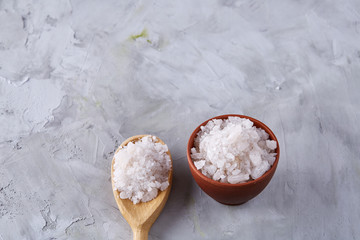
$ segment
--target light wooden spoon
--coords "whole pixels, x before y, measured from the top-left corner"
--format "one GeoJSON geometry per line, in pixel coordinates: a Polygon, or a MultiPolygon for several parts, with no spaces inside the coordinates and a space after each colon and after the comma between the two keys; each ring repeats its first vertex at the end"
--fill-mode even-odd
{"type": "MultiPolygon", "coordinates": [[[[112,161],[111,172],[111,178],[114,196],[120,211],[131,227],[133,232],[133,240],[148,240],[148,233],[151,227],[160,214],[165,205],[169,195],[171,189],[172,183],[172,175],[173,171],[171,166],[171,168],[168,175],[169,185],[167,189],[163,191],[159,191],[157,197],[150,201],[145,203],[141,202],[137,204],[133,204],[132,200],[126,199],[121,199],[119,195],[120,194],[116,189],[114,183],[113,168],[114,166],[115,156],[112,161]]],[[[148,135],[139,135],[128,138],[124,141],[117,150],[115,154],[121,149],[119,148],[126,146],[130,142],[135,142],[148,135]]],[[[156,136],[157,142],[159,142],[164,145],[166,144],[156,136]]],[[[172,165],[172,161],[170,151],[166,152],[170,157],[171,163],[172,165]]]]}

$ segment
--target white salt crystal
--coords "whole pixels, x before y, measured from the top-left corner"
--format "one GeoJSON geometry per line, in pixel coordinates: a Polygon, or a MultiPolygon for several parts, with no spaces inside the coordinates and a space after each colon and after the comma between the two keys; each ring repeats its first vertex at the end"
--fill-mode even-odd
{"type": "Polygon", "coordinates": [[[269,149],[273,150],[276,149],[277,145],[276,141],[272,140],[266,140],[266,145],[269,149]]]}
{"type": "MultiPolygon", "coordinates": [[[[237,167],[237,163],[233,163],[228,169],[229,172],[231,172],[237,167]]],[[[240,173],[240,170],[238,169],[235,170],[239,170],[240,173]]],[[[232,173],[235,175],[237,174],[232,173]]]]}
{"type": "Polygon", "coordinates": [[[196,168],[199,170],[200,169],[205,165],[205,161],[203,160],[199,160],[201,161],[198,161],[194,163],[196,168]]]}
{"type": "Polygon", "coordinates": [[[126,146],[122,148],[115,154],[114,171],[114,184],[116,188],[120,193],[120,199],[130,199],[135,204],[152,200],[157,196],[159,190],[164,191],[169,185],[168,178],[168,174],[171,168],[171,161],[168,153],[168,146],[156,142],[157,138],[154,136],[147,136],[134,143],[130,142],[126,146]]]}
{"type": "Polygon", "coordinates": [[[260,165],[260,164],[262,160],[260,153],[261,152],[255,151],[251,151],[249,155],[251,162],[254,165],[252,166],[256,166],[260,165]]]}
{"type": "Polygon", "coordinates": [[[201,171],[204,175],[217,181],[234,184],[244,182],[250,180],[250,175],[252,179],[258,178],[268,171],[275,161],[276,154],[274,151],[277,147],[277,142],[269,139],[269,134],[262,129],[256,128],[250,120],[237,117],[230,117],[224,120],[220,119],[211,120],[204,126],[202,126],[194,141],[194,146],[191,150],[191,157],[197,169],[201,171]]]}
{"type": "Polygon", "coordinates": [[[258,166],[254,167],[251,173],[251,177],[254,179],[258,178],[263,175],[266,171],[270,169],[270,166],[268,162],[266,161],[262,161],[264,162],[261,162],[258,166]]]}
{"type": "Polygon", "coordinates": [[[214,165],[211,165],[207,167],[206,170],[210,175],[214,175],[217,169],[214,165]]]}
{"type": "Polygon", "coordinates": [[[240,174],[236,175],[232,175],[228,177],[228,182],[232,184],[235,184],[243,182],[249,180],[249,175],[247,174],[240,174]]]}
{"type": "Polygon", "coordinates": [[[218,169],[213,176],[213,180],[217,181],[218,180],[219,180],[221,176],[221,172],[220,169],[218,169]]]}

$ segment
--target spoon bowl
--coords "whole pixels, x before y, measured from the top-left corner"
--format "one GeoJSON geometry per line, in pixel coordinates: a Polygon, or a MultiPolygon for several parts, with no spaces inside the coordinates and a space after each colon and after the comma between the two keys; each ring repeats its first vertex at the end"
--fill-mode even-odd
{"type": "MultiPolygon", "coordinates": [[[[113,172],[114,172],[114,168],[115,156],[112,161],[111,172],[111,179],[113,191],[114,196],[119,209],[123,216],[132,228],[134,240],[144,240],[148,239],[148,233],[151,227],[156,220],[160,214],[165,205],[171,190],[172,182],[172,177],[173,173],[172,166],[168,174],[169,185],[168,188],[163,191],[159,191],[157,196],[153,200],[146,202],[141,202],[135,205],[130,199],[121,199],[119,191],[115,188],[113,172]]],[[[150,135],[139,135],[128,138],[124,141],[120,146],[115,153],[116,154],[121,148],[125,146],[130,142],[134,143],[138,141],[142,138],[150,135]]],[[[157,141],[164,145],[165,144],[160,138],[156,137],[157,141]]],[[[169,156],[172,164],[172,161],[170,151],[166,152],[169,156]]]]}

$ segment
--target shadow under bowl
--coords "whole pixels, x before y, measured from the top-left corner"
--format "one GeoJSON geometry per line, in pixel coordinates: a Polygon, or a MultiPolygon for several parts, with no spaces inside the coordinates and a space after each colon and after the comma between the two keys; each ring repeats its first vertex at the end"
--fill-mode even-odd
{"type": "Polygon", "coordinates": [[[189,167],[192,175],[201,189],[211,197],[222,204],[233,205],[237,205],[242,204],[257,196],[268,185],[276,170],[280,154],[279,144],[277,139],[273,132],[263,123],[253,118],[247,116],[234,114],[229,114],[227,115],[223,115],[212,118],[204,122],[194,130],[189,139],[187,147],[187,155],[189,167]],[[270,140],[275,140],[277,144],[277,147],[275,151],[277,153],[275,161],[269,170],[260,177],[254,180],[238,184],[222,183],[209,178],[202,174],[201,171],[197,170],[191,157],[191,150],[194,146],[194,140],[200,130],[200,127],[206,125],[210,120],[217,119],[226,119],[229,117],[237,117],[249,119],[253,122],[255,127],[264,129],[269,135],[270,140]]]}

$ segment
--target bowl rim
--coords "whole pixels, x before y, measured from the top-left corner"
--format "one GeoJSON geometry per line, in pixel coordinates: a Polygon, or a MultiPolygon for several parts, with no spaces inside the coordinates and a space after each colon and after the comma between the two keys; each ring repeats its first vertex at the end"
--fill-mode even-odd
{"type": "Polygon", "coordinates": [[[187,148],[187,156],[189,167],[193,170],[192,172],[196,173],[199,177],[208,182],[217,186],[222,187],[237,187],[251,185],[260,182],[266,178],[270,175],[273,169],[276,170],[280,155],[280,150],[279,143],[275,135],[270,128],[260,121],[254,118],[245,115],[235,114],[227,114],[223,115],[220,115],[209,119],[200,124],[192,133],[188,141],[187,148]],[[219,182],[207,177],[199,170],[195,166],[193,161],[191,157],[191,150],[190,145],[194,145],[191,143],[191,139],[195,140],[195,135],[200,131],[200,127],[206,125],[210,121],[214,119],[226,119],[230,117],[236,117],[245,118],[250,120],[258,125],[269,134],[271,140],[275,140],[277,142],[277,146],[276,153],[277,153],[276,158],[273,164],[267,172],[266,172],[260,177],[254,180],[236,184],[226,183],[219,182]]]}

